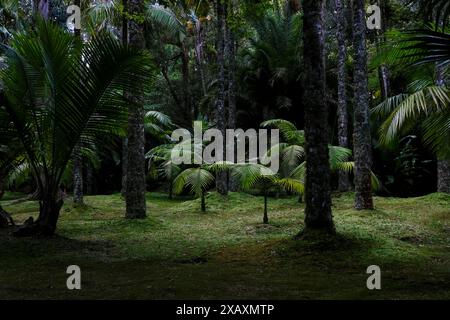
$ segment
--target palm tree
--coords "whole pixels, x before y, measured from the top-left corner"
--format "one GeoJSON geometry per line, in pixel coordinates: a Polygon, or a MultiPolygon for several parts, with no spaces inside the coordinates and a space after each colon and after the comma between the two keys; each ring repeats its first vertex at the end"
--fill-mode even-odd
{"type": "Polygon", "coordinates": [[[450,156],[450,107],[450,91],[448,87],[444,85],[436,85],[436,79],[418,79],[409,86],[410,92],[397,95],[389,98],[372,110],[373,114],[385,120],[380,129],[381,142],[386,145],[393,144],[399,135],[403,134],[418,124],[422,130],[425,144],[431,147],[438,157],[438,192],[443,192],[450,193],[450,167],[447,163],[450,156]]]}
{"type": "Polygon", "coordinates": [[[151,59],[139,49],[124,46],[103,32],[81,47],[72,36],[51,23],[39,20],[35,31],[15,35],[11,42],[11,48],[5,48],[7,52],[6,69],[0,72],[5,89],[5,97],[4,106],[15,128],[18,137],[24,149],[35,180],[41,195],[39,216],[36,222],[17,231],[18,236],[37,234],[51,235],[55,232],[60,210],[63,203],[60,192],[60,183],[74,147],[80,140],[84,147],[89,147],[98,135],[123,133],[123,126],[127,118],[127,101],[120,92],[124,90],[134,93],[135,89],[133,84],[140,83],[143,87],[147,84],[151,74],[151,59]],[[78,61],[81,55],[83,63],[78,61]]]}
{"type": "MultiPolygon", "coordinates": [[[[141,89],[134,94],[127,93],[131,105],[128,123],[127,148],[128,157],[127,161],[126,188],[126,218],[133,219],[140,219],[146,217],[146,204],[145,157],[145,137],[144,120],[145,116],[144,103],[144,93],[141,89]]],[[[145,48],[145,40],[143,24],[138,17],[144,14],[144,0],[129,0],[128,5],[127,12],[136,17],[128,21],[128,42],[130,46],[141,50],[145,48]]],[[[140,88],[140,86],[135,87],[140,88]]]]}
{"type": "Polygon", "coordinates": [[[176,194],[180,194],[185,188],[189,188],[189,191],[196,196],[201,198],[201,211],[204,212],[206,211],[206,205],[205,194],[208,188],[211,187],[215,180],[215,176],[209,171],[202,167],[195,168],[189,168],[183,171],[177,176],[173,182],[173,189],[176,194]]]}
{"type": "Polygon", "coordinates": [[[335,232],[331,209],[331,198],[330,175],[328,147],[328,129],[327,125],[328,111],[327,104],[325,100],[325,45],[323,19],[324,5],[325,1],[305,0],[303,4],[304,16],[303,25],[304,47],[305,87],[304,101],[305,105],[305,130],[306,146],[305,150],[307,162],[306,171],[305,200],[306,204],[305,213],[305,220],[306,230],[316,229],[331,233],[335,232]]]}
{"type": "MultiPolygon", "coordinates": [[[[342,0],[335,0],[335,6],[337,14],[336,19],[337,26],[336,30],[336,34],[338,49],[338,130],[339,146],[346,148],[349,148],[348,133],[348,120],[347,97],[347,85],[346,62],[347,58],[346,39],[346,19],[344,1],[342,0]]],[[[339,172],[339,191],[349,191],[351,187],[349,176],[346,172],[339,172]]]]}
{"type": "MultiPolygon", "coordinates": [[[[297,129],[295,125],[287,120],[279,119],[274,119],[262,123],[260,127],[274,127],[279,129],[284,141],[278,145],[272,147],[268,152],[269,153],[276,151],[281,155],[281,166],[279,175],[283,177],[293,177],[303,182],[306,180],[306,170],[305,152],[304,148],[305,144],[305,135],[303,130],[297,129]]],[[[354,162],[348,161],[352,154],[352,150],[338,146],[328,145],[329,161],[329,167],[332,172],[343,172],[348,175],[354,172],[354,162]]],[[[371,179],[372,189],[377,191],[380,187],[380,183],[375,174],[371,171],[371,179]]],[[[299,201],[302,201],[300,196],[299,201]]]]}
{"type": "Polygon", "coordinates": [[[301,194],[304,192],[304,185],[302,181],[291,176],[283,177],[275,173],[271,169],[259,164],[244,164],[242,165],[236,165],[231,171],[236,180],[240,182],[242,189],[247,190],[251,190],[258,189],[263,194],[264,200],[264,205],[263,224],[269,224],[267,201],[271,190],[277,190],[281,189],[290,192],[301,194]]]}
{"type": "Polygon", "coordinates": [[[354,26],[353,24],[354,36],[355,59],[354,68],[354,82],[355,90],[354,94],[355,98],[354,113],[354,145],[355,167],[355,190],[356,192],[355,205],[356,210],[368,210],[373,209],[373,200],[371,182],[371,173],[372,159],[371,138],[369,116],[369,98],[367,68],[366,28],[365,7],[365,0],[356,0],[354,3],[354,26]]]}

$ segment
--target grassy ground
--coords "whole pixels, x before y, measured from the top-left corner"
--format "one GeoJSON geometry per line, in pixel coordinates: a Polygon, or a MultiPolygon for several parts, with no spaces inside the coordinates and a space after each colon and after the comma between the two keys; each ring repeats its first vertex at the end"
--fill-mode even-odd
{"type": "MultiPolygon", "coordinates": [[[[334,197],[334,216],[339,236],[328,240],[309,239],[300,241],[292,239],[303,226],[303,205],[299,205],[295,198],[269,199],[270,226],[261,225],[263,201],[260,197],[234,193],[225,199],[213,193],[207,199],[208,213],[201,213],[199,200],[168,200],[164,194],[150,193],[148,197],[148,218],[141,221],[124,220],[124,203],[119,195],[87,197],[85,208],[74,208],[69,201],[64,206],[59,224],[58,236],[52,239],[15,239],[5,231],[0,231],[0,298],[75,299],[84,298],[105,299],[229,299],[259,298],[276,299],[450,299],[450,196],[439,194],[411,199],[376,198],[376,210],[372,212],[357,212],[352,209],[353,194],[338,195],[334,197]],[[73,264],[79,265],[82,271],[82,291],[70,291],[66,289],[66,267],[73,264]],[[366,287],[366,270],[369,265],[379,265],[382,271],[382,291],[369,291],[366,287]]],[[[20,222],[37,213],[37,202],[17,202],[12,195],[8,195],[0,205],[13,214],[15,220],[20,222]]]]}

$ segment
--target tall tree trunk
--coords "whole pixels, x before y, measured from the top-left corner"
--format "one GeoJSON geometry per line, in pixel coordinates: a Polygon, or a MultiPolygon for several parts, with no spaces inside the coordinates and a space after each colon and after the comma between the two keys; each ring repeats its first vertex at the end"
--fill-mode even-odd
{"type": "MultiPolygon", "coordinates": [[[[146,200],[145,196],[146,192],[145,169],[145,142],[144,119],[145,114],[144,109],[144,91],[142,93],[129,97],[133,102],[134,106],[130,107],[128,129],[128,151],[126,199],[126,217],[131,219],[138,218],[146,218],[146,200]]],[[[134,19],[128,21],[128,37],[130,45],[139,48],[145,48],[144,26],[134,19]]],[[[128,12],[134,16],[141,16],[144,11],[144,0],[128,0],[128,12]]]]}
{"type": "MultiPolygon", "coordinates": [[[[81,152],[81,145],[79,142],[74,148],[72,154],[72,160],[73,168],[72,172],[73,176],[73,201],[75,205],[80,205],[84,203],[83,196],[83,160],[81,152]]],[[[74,30],[74,37],[81,39],[81,30],[76,28],[74,30]]],[[[74,4],[80,7],[80,0],[74,0],[74,4]]],[[[81,58],[80,61],[81,64],[81,58]]]]}
{"type": "Polygon", "coordinates": [[[73,183],[73,200],[74,204],[78,205],[82,205],[84,203],[83,198],[83,164],[80,145],[79,143],[73,148],[72,161],[73,167],[72,171],[73,183]]]}
{"type": "MultiPolygon", "coordinates": [[[[443,193],[450,193],[450,159],[438,159],[437,166],[437,172],[438,180],[437,191],[443,193]]],[[[445,86],[445,78],[444,71],[442,67],[436,66],[436,86],[445,86]]]]}
{"type": "MultiPolygon", "coordinates": [[[[343,0],[335,0],[335,5],[337,14],[336,17],[337,27],[336,36],[338,44],[338,130],[339,146],[346,148],[349,148],[348,133],[348,119],[347,96],[346,90],[347,86],[346,63],[347,56],[346,41],[346,20],[345,9],[343,0]]],[[[338,190],[342,192],[349,191],[351,188],[350,178],[348,173],[340,169],[339,174],[338,190]]]]}
{"type": "Polygon", "coordinates": [[[354,85],[355,89],[354,118],[354,144],[355,166],[355,188],[356,192],[355,207],[358,210],[373,209],[373,201],[371,181],[372,150],[371,147],[371,136],[369,118],[369,98],[368,85],[367,62],[366,35],[365,0],[354,0],[354,40],[355,56],[354,85]]]}
{"type": "MultiPolygon", "coordinates": [[[[126,196],[127,185],[128,151],[128,138],[122,138],[122,177],[121,181],[122,183],[121,190],[121,194],[124,199],[126,196]]],[[[125,13],[122,18],[122,30],[121,39],[124,44],[128,44],[128,21],[125,13]]],[[[124,9],[124,12],[126,12],[128,5],[128,0],[122,0],[122,5],[124,9]]]]}
{"type": "MultiPolygon", "coordinates": [[[[224,34],[226,15],[226,8],[222,0],[217,0],[217,64],[219,69],[217,79],[217,91],[216,106],[215,110],[216,114],[217,127],[222,133],[224,138],[226,135],[226,124],[227,122],[225,106],[225,43],[224,34]]],[[[228,192],[227,173],[223,171],[216,174],[216,188],[219,194],[226,195],[228,192]]],[[[225,149],[223,154],[225,157],[225,149]]]]}
{"type": "Polygon", "coordinates": [[[303,2],[304,14],[303,31],[304,37],[305,94],[304,94],[305,116],[306,158],[307,159],[305,202],[306,202],[305,217],[306,230],[311,229],[320,229],[331,233],[335,231],[332,217],[331,206],[330,174],[328,144],[328,109],[325,99],[326,95],[324,30],[323,21],[324,0],[306,0],[303,2]]]}
{"type": "Polygon", "coordinates": [[[192,102],[190,88],[190,83],[189,60],[189,50],[187,45],[184,41],[181,46],[182,54],[181,53],[182,67],[182,76],[183,82],[182,86],[183,92],[184,106],[187,114],[192,120],[196,120],[198,116],[198,111],[196,106],[192,102]]]}
{"type": "MultiPolygon", "coordinates": [[[[228,67],[227,70],[227,82],[228,86],[227,88],[228,108],[227,112],[228,118],[228,129],[236,129],[236,111],[237,113],[236,106],[236,42],[234,33],[229,24],[227,20],[225,24],[226,28],[226,54],[228,67]]],[[[234,192],[238,190],[239,184],[235,177],[234,177],[228,173],[228,190],[234,192]]],[[[232,13],[234,9],[234,4],[232,0],[228,3],[230,4],[229,9],[232,13]]],[[[234,156],[236,159],[237,153],[236,144],[235,146],[234,152],[234,156]]]]}
{"type": "MultiPolygon", "coordinates": [[[[390,78],[389,69],[386,64],[379,65],[378,73],[381,92],[382,98],[384,101],[390,97],[390,78]]],[[[389,17],[386,11],[386,1],[377,0],[377,4],[381,10],[381,14],[383,21],[382,20],[381,30],[377,30],[377,40],[376,42],[377,50],[378,52],[381,45],[385,40],[385,33],[387,29],[388,17],[389,17]]]]}

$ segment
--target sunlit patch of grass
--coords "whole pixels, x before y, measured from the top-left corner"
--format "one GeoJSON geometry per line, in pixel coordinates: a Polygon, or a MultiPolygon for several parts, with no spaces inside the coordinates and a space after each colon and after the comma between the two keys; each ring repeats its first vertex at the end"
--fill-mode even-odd
{"type": "MultiPolygon", "coordinates": [[[[120,194],[85,197],[85,206],[76,207],[68,200],[63,207],[56,237],[52,239],[15,239],[5,231],[0,231],[0,298],[261,298],[327,299],[382,298],[401,299],[420,298],[450,298],[450,261],[450,196],[441,194],[407,199],[375,198],[375,211],[354,211],[352,193],[338,194],[333,198],[333,212],[338,236],[328,238],[312,237],[295,240],[294,238],[303,227],[304,205],[298,203],[297,197],[269,198],[269,225],[262,224],[263,197],[234,192],[224,197],[212,192],[207,195],[207,213],[200,212],[200,201],[191,197],[176,198],[170,201],[164,193],[148,193],[147,198],[148,218],[141,220],[125,220],[125,204],[120,194]],[[79,264],[83,273],[83,291],[71,292],[65,289],[65,268],[71,264],[79,264]],[[381,266],[383,291],[368,291],[365,285],[367,266],[375,264],[381,266]]],[[[21,195],[0,202],[18,222],[37,215],[38,205],[33,201],[13,201],[21,195]]]]}

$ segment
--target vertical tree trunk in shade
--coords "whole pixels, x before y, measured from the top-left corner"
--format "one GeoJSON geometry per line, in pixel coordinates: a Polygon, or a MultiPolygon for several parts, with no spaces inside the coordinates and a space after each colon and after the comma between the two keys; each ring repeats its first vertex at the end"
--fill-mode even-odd
{"type": "Polygon", "coordinates": [[[354,48],[355,52],[354,65],[354,85],[355,89],[354,96],[354,146],[355,168],[355,189],[356,193],[355,206],[357,210],[373,209],[373,201],[371,181],[372,149],[371,151],[371,136],[369,118],[369,101],[367,63],[366,34],[365,0],[354,0],[354,48]]]}
{"type": "MultiPolygon", "coordinates": [[[[79,143],[73,149],[72,157],[73,171],[72,169],[73,179],[73,200],[75,204],[84,204],[83,197],[83,161],[81,153],[81,147],[79,143]]],[[[74,37],[81,38],[81,29],[74,29],[74,37]]],[[[75,5],[80,6],[80,0],[75,0],[74,3],[75,5]]]]}
{"type": "MultiPolygon", "coordinates": [[[[126,196],[127,179],[128,157],[128,140],[126,137],[122,139],[122,175],[121,184],[122,182],[121,190],[121,194],[124,199],[126,196]]],[[[122,20],[122,30],[121,39],[124,44],[128,44],[128,23],[127,19],[125,15],[123,15],[122,20]]],[[[128,7],[128,0],[122,0],[122,5],[124,9],[125,13],[128,7]]]]}
{"type": "Polygon", "coordinates": [[[304,44],[305,92],[304,97],[305,115],[306,160],[307,165],[306,172],[305,200],[306,204],[305,213],[305,219],[306,229],[319,229],[334,234],[334,226],[331,209],[330,171],[328,145],[328,109],[325,99],[326,94],[325,89],[326,80],[325,75],[325,51],[323,17],[324,1],[310,0],[303,1],[304,17],[303,28],[304,44]]]}
{"type": "MultiPolygon", "coordinates": [[[[390,97],[390,76],[388,67],[384,64],[381,64],[378,71],[381,93],[383,100],[385,100],[390,97]]],[[[377,4],[381,9],[382,22],[381,29],[377,32],[378,38],[376,42],[377,50],[378,51],[380,46],[385,40],[385,33],[387,29],[387,23],[388,15],[386,12],[386,1],[377,0],[377,4]]]]}
{"type": "MultiPolygon", "coordinates": [[[[450,193],[450,159],[438,159],[437,166],[437,174],[438,180],[437,191],[444,193],[450,193]]],[[[436,66],[436,86],[445,86],[445,80],[444,71],[442,67],[436,66]]]]}
{"type": "Polygon", "coordinates": [[[94,188],[94,176],[92,164],[88,163],[85,162],[85,177],[84,181],[85,189],[84,189],[86,194],[88,195],[92,195],[95,193],[94,188]]]}
{"type": "MultiPolygon", "coordinates": [[[[335,0],[335,6],[337,14],[336,17],[337,27],[336,36],[338,44],[338,120],[338,132],[339,146],[346,148],[349,148],[348,131],[348,119],[347,96],[346,90],[347,86],[346,63],[347,56],[346,41],[346,20],[345,9],[343,0],[335,0]]],[[[347,172],[340,170],[339,175],[338,190],[342,192],[348,191],[351,189],[351,185],[349,175],[347,172]]]]}
{"type": "MultiPolygon", "coordinates": [[[[218,68],[217,85],[217,94],[215,107],[217,127],[222,133],[225,138],[226,135],[226,128],[227,122],[225,106],[225,43],[224,34],[226,14],[226,9],[222,0],[217,0],[217,64],[218,68]]],[[[225,195],[228,193],[227,173],[223,171],[216,174],[216,188],[219,194],[225,195]]],[[[225,148],[224,150],[224,157],[225,155],[225,148]]]]}
{"type": "Polygon", "coordinates": [[[201,210],[202,212],[206,212],[206,208],[205,193],[206,192],[202,191],[201,198],[201,210]]]}
{"type": "MultiPolygon", "coordinates": [[[[146,215],[146,200],[145,196],[146,192],[145,169],[145,143],[144,120],[145,113],[144,110],[144,92],[135,96],[128,96],[133,102],[134,106],[130,107],[128,129],[128,151],[126,199],[126,218],[144,218],[146,215]]],[[[130,45],[139,48],[145,48],[144,28],[140,23],[135,20],[128,20],[128,40],[130,45]]],[[[141,16],[144,11],[144,0],[128,0],[128,12],[134,16],[141,16]]]]}
{"type": "MultiPolygon", "coordinates": [[[[228,124],[228,129],[236,129],[236,111],[237,113],[236,106],[236,42],[234,33],[227,21],[226,26],[226,53],[228,68],[227,79],[228,89],[227,87],[228,108],[227,112],[228,118],[227,120],[228,124]]],[[[229,174],[228,177],[228,190],[234,192],[238,190],[238,182],[233,176],[229,174]]],[[[229,11],[232,12],[234,8],[233,1],[230,1],[229,11]]],[[[237,154],[237,150],[235,145],[234,155],[236,159],[237,154]]]]}
{"type": "Polygon", "coordinates": [[[450,160],[438,160],[437,166],[438,174],[438,192],[450,194],[450,160]]]}
{"type": "Polygon", "coordinates": [[[182,78],[183,82],[182,86],[184,105],[186,111],[186,115],[192,120],[196,120],[198,116],[198,111],[196,106],[192,102],[190,89],[190,85],[189,58],[189,50],[186,43],[182,43],[182,52],[181,56],[182,64],[181,63],[182,71],[182,78]]]}
{"type": "Polygon", "coordinates": [[[122,139],[122,182],[121,193],[122,197],[126,198],[127,182],[127,178],[128,158],[128,140],[129,139],[126,138],[122,139]]]}
{"type": "Polygon", "coordinates": [[[263,222],[264,224],[268,224],[269,223],[268,214],[268,210],[267,203],[268,199],[267,199],[268,197],[266,193],[264,196],[264,211],[263,222]]]}
{"type": "Polygon", "coordinates": [[[74,204],[83,204],[83,169],[82,171],[83,165],[82,160],[81,149],[79,143],[73,148],[72,161],[73,167],[72,171],[73,183],[73,200],[74,204]]]}

